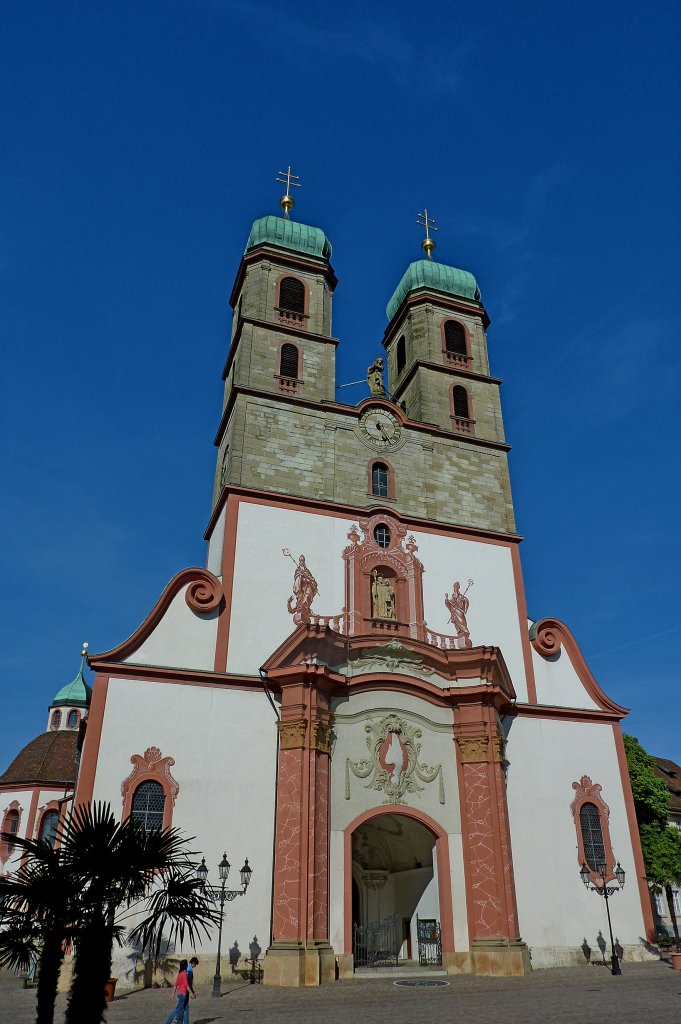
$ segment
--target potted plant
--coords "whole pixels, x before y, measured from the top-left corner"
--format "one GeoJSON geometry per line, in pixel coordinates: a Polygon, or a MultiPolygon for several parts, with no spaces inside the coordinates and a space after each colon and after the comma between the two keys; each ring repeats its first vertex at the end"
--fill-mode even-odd
{"type": "Polygon", "coordinates": [[[658,947],[660,951],[661,957],[665,957],[667,955],[673,944],[673,940],[671,936],[663,932],[662,933],[658,933],[655,939],[655,943],[658,947]]]}

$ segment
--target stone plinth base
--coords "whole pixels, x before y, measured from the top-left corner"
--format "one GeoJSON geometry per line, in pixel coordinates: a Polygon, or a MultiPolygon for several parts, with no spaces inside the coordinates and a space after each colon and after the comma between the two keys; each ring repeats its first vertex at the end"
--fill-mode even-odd
{"type": "Polygon", "coordinates": [[[268,986],[279,987],[297,987],[316,986],[336,981],[336,957],[332,946],[325,942],[313,942],[305,944],[301,942],[274,942],[265,955],[263,983],[268,986]]]}
{"type": "Polygon", "coordinates": [[[448,975],[470,974],[473,973],[473,969],[471,953],[467,952],[459,953],[448,953],[443,951],[442,958],[442,965],[448,975]]]}
{"type": "Polygon", "coordinates": [[[353,954],[341,954],[337,957],[338,969],[338,980],[346,980],[354,978],[354,958],[353,954]]]}
{"type": "Polygon", "coordinates": [[[531,973],[531,963],[529,949],[521,939],[501,939],[475,940],[472,945],[471,954],[473,973],[477,975],[488,976],[521,976],[531,973]]]}

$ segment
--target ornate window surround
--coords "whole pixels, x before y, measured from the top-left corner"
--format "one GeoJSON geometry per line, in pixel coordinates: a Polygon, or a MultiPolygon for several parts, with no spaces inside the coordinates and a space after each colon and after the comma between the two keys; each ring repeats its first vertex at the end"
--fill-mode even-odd
{"type": "Polygon", "coordinates": [[[578,859],[579,867],[586,862],[592,884],[602,884],[601,876],[594,872],[586,860],[580,817],[580,812],[583,805],[588,803],[592,804],[598,809],[605,853],[606,869],[606,882],[615,878],[614,869],[616,862],[612,847],[609,829],[609,807],[601,797],[602,785],[593,782],[589,776],[583,775],[579,782],[573,782],[572,786],[575,791],[575,796],[570,806],[575,826],[577,838],[578,859]]]}
{"type": "Polygon", "coordinates": [[[56,812],[60,817],[60,807],[58,801],[53,799],[49,801],[44,805],[39,808],[36,816],[35,837],[36,839],[40,838],[45,817],[51,812],[56,812]]]}
{"type": "MultiPolygon", "coordinates": [[[[17,815],[17,828],[15,834],[18,834],[21,824],[21,820],[23,813],[23,808],[17,800],[13,800],[3,811],[2,822],[2,832],[9,832],[9,821],[10,815],[17,815]]],[[[8,842],[0,841],[0,862],[6,861],[12,856],[14,849],[10,850],[8,842]]]]}
{"type": "Polygon", "coordinates": [[[143,755],[135,754],[130,757],[133,768],[130,774],[121,784],[121,792],[123,803],[123,819],[129,818],[132,808],[132,802],[135,791],[142,782],[149,780],[160,783],[165,793],[165,799],[163,819],[163,829],[171,826],[174,805],[180,786],[171,773],[170,768],[175,764],[175,760],[171,757],[163,755],[158,747],[150,746],[145,751],[143,755]]]}

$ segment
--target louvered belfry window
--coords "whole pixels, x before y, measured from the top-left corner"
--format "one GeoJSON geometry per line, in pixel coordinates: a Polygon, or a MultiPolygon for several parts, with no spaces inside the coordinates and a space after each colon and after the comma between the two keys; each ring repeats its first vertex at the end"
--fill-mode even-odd
{"type": "Polygon", "coordinates": [[[453,389],[453,400],[455,416],[462,418],[469,418],[469,408],[468,395],[466,390],[463,386],[457,385],[453,389]]]}
{"type": "Polygon", "coordinates": [[[286,277],[281,280],[279,295],[279,308],[304,315],[305,299],[305,291],[304,286],[298,279],[290,277],[286,277]]]}
{"type": "Polygon", "coordinates": [[[444,331],[445,335],[445,347],[447,352],[463,355],[467,355],[466,338],[465,331],[462,325],[458,321],[450,320],[445,323],[444,331]]]}
{"type": "Polygon", "coordinates": [[[579,811],[585,861],[592,871],[598,871],[605,863],[605,848],[600,815],[599,811],[595,804],[588,802],[582,805],[579,811]]]}
{"type": "Polygon", "coordinates": [[[295,345],[287,343],[282,346],[280,356],[280,376],[296,380],[298,377],[298,350],[295,345]]]}
{"type": "Polygon", "coordinates": [[[405,337],[401,336],[398,340],[396,353],[397,363],[397,373],[400,374],[405,367],[406,363],[406,346],[405,337]]]}
{"type": "Polygon", "coordinates": [[[165,802],[165,795],[162,785],[152,780],[148,780],[141,783],[134,792],[131,811],[131,818],[139,823],[146,831],[150,831],[162,828],[165,802]]]}

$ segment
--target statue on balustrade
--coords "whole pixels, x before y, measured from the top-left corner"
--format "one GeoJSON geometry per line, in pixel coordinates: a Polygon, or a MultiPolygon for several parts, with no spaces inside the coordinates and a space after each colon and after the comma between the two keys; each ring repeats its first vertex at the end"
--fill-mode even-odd
{"type": "Polygon", "coordinates": [[[451,597],[446,593],[444,602],[450,614],[449,622],[455,626],[457,637],[457,647],[460,649],[472,647],[466,616],[470,603],[466,595],[474,581],[469,579],[467,589],[462,594],[459,581],[452,584],[453,591],[451,597]]]}

